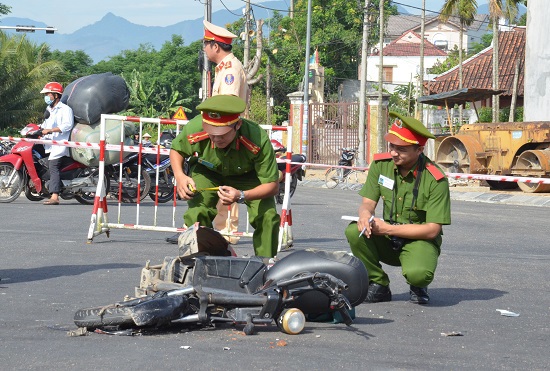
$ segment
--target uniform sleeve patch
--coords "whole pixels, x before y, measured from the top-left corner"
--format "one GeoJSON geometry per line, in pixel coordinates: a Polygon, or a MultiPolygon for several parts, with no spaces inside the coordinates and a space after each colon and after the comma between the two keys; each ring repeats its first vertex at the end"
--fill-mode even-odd
{"type": "Polygon", "coordinates": [[[225,80],[224,80],[227,85],[232,85],[234,83],[235,79],[234,75],[233,74],[229,74],[225,76],[225,80]]]}

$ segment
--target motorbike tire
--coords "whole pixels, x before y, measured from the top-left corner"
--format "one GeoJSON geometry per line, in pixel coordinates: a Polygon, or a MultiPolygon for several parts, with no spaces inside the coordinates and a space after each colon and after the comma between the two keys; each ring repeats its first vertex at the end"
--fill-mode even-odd
{"type": "Polygon", "coordinates": [[[336,187],[342,180],[342,173],[341,169],[337,168],[329,168],[326,173],[325,176],[325,184],[327,188],[331,189],[336,188],[336,187]]]}
{"type": "Polygon", "coordinates": [[[74,316],[74,323],[79,327],[94,328],[106,326],[136,326],[132,318],[132,313],[130,307],[97,307],[95,308],[87,308],[78,310],[74,316]]]}
{"type": "Polygon", "coordinates": [[[20,170],[16,170],[12,164],[8,163],[0,163],[0,203],[8,203],[12,202],[19,197],[22,191],[25,184],[23,174],[20,170]],[[5,183],[13,173],[12,186],[8,188],[5,183]]]}
{"type": "MultiPolygon", "coordinates": [[[[279,184],[279,192],[276,196],[276,203],[278,204],[282,204],[283,202],[284,197],[285,193],[285,186],[284,182],[280,183],[279,184]]],[[[290,199],[294,194],[296,190],[297,186],[298,179],[296,174],[293,174],[291,178],[290,187],[290,199]]]]}
{"type": "MultiPolygon", "coordinates": [[[[122,199],[127,202],[136,203],[138,198],[137,191],[137,175],[135,178],[131,178],[131,185],[123,179],[122,194],[122,199]]],[[[151,178],[149,174],[143,167],[141,173],[140,192],[139,199],[142,200],[150,193],[151,189],[151,178]]],[[[118,189],[118,177],[117,180],[117,191],[118,189]]]]}
{"type": "MultiPolygon", "coordinates": [[[[43,200],[45,197],[38,193],[32,190],[32,189],[27,183],[27,185],[25,188],[25,195],[28,200],[36,202],[39,201],[43,200]]],[[[28,180],[29,182],[31,181],[29,180],[28,180]]]]}
{"type": "MultiPolygon", "coordinates": [[[[74,197],[80,204],[87,205],[93,205],[95,200],[95,192],[86,192],[79,194],[75,194],[74,197]]],[[[109,177],[105,175],[104,178],[104,185],[106,190],[109,190],[110,184],[109,177]]],[[[98,179],[97,174],[94,178],[94,183],[96,184],[98,183],[98,179]]]]}
{"type": "MultiPolygon", "coordinates": [[[[165,170],[166,174],[165,173],[166,177],[160,174],[159,175],[159,186],[158,203],[165,203],[174,200],[174,195],[173,176],[169,172],[165,170]],[[168,184],[167,182],[165,178],[168,178],[168,184]]],[[[156,200],[155,186],[152,186],[148,196],[154,201],[156,200]]]]}

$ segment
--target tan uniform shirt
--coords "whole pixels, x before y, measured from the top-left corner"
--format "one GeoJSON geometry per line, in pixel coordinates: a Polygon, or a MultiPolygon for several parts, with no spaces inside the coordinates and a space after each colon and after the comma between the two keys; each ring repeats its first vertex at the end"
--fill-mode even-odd
{"type": "Polygon", "coordinates": [[[248,86],[246,80],[246,76],[241,62],[230,52],[216,67],[215,78],[212,92],[212,96],[219,95],[234,95],[239,97],[246,101],[248,86]]]}

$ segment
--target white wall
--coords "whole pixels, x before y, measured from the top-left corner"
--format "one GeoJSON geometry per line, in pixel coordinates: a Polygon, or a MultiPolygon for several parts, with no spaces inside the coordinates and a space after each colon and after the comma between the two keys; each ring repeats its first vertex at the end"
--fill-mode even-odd
{"type": "MultiPolygon", "coordinates": [[[[383,61],[384,67],[393,66],[393,83],[384,86],[391,94],[398,85],[405,85],[411,82],[411,75],[412,77],[412,83],[416,86],[417,81],[416,80],[419,72],[420,58],[419,56],[400,57],[394,56],[384,56],[383,61]]],[[[367,81],[378,81],[379,71],[379,56],[370,56],[367,61],[367,81]]],[[[432,67],[438,59],[442,61],[447,57],[439,56],[425,56],[424,63],[425,70],[432,67]]]]}
{"type": "Polygon", "coordinates": [[[548,20],[550,16],[548,0],[529,0],[527,12],[526,57],[525,63],[524,102],[524,121],[550,121],[550,50],[549,46],[550,40],[550,23],[548,20]]]}

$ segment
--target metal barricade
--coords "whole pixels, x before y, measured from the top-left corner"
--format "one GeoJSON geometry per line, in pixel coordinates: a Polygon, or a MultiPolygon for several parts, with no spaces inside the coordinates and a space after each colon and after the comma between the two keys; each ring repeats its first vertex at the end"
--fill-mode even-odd
{"type": "MultiPolygon", "coordinates": [[[[149,147],[144,147],[141,143],[144,123],[157,125],[157,132],[160,139],[161,125],[184,125],[188,121],[111,115],[101,115],[100,131],[99,182],[97,188],[90,223],[87,242],[91,243],[94,237],[104,233],[109,237],[111,229],[120,229],[143,230],[163,232],[183,232],[185,228],[176,226],[177,202],[176,186],[174,183],[174,197],[172,207],[171,226],[163,226],[159,219],[158,189],[159,183],[159,167],[156,168],[155,190],[156,198],[154,203],[153,216],[150,223],[140,221],[142,204],[139,196],[137,197],[136,204],[135,223],[122,222],[122,215],[123,203],[119,192],[118,202],[117,219],[115,223],[109,222],[108,217],[107,190],[104,180],[106,172],[105,151],[119,151],[121,165],[124,159],[123,152],[138,152],[138,157],[138,196],[140,192],[142,155],[148,153],[157,154],[157,166],[161,155],[168,155],[170,151],[159,144],[149,147]],[[124,145],[123,121],[139,123],[140,144],[133,146],[124,145]],[[107,144],[105,134],[105,120],[121,120],[121,133],[119,145],[107,144]]],[[[285,193],[282,206],[278,246],[278,251],[289,248],[293,245],[292,222],[292,216],[290,206],[290,176],[286,176],[285,187],[285,193]]],[[[290,173],[292,134],[292,126],[283,127],[268,125],[259,125],[264,129],[270,131],[287,131],[287,148],[286,159],[278,159],[278,161],[286,162],[286,173],[290,173]]],[[[247,222],[245,231],[230,232],[226,231],[220,231],[223,235],[241,237],[253,237],[249,229],[250,224],[247,222]]]]}

